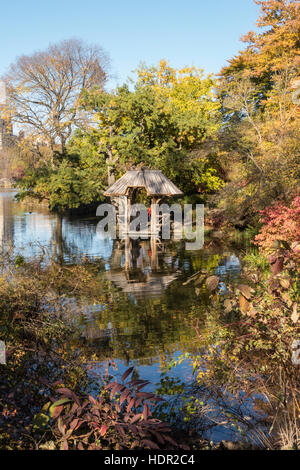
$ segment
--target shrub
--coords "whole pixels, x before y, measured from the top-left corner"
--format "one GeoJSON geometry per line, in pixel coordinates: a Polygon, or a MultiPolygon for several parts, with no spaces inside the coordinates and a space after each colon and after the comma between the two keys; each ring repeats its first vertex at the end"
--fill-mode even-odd
{"type": "Polygon", "coordinates": [[[296,196],[291,203],[289,207],[281,201],[277,201],[272,205],[261,212],[261,221],[263,226],[259,234],[255,238],[255,243],[265,251],[272,249],[276,240],[280,240],[291,243],[298,241],[300,241],[300,197],[296,196]]]}
{"type": "Polygon", "coordinates": [[[43,409],[43,413],[36,416],[35,421],[44,423],[53,418],[52,432],[57,445],[63,450],[74,449],[80,450],[139,449],[143,448],[152,449],[172,449],[181,447],[170,437],[171,428],[167,424],[152,416],[152,412],[157,402],[163,400],[154,394],[141,391],[150,382],[143,380],[130,380],[125,383],[126,378],[133,372],[133,366],[122,375],[122,383],[112,382],[102,389],[97,398],[76,395],[73,391],[67,388],[57,388],[55,393],[61,395],[57,401],[54,397],[43,409]]]}
{"type": "MultiPolygon", "coordinates": [[[[248,261],[241,272],[242,284],[228,283],[226,290],[216,295],[216,289],[210,289],[212,296],[211,305],[208,309],[204,327],[200,331],[196,324],[195,329],[203,347],[200,355],[191,357],[197,373],[198,383],[221,398],[226,405],[230,401],[228,397],[234,397],[238,400],[251,399],[255,405],[252,410],[247,409],[247,419],[242,415],[239,421],[248,437],[252,434],[256,441],[269,448],[285,447],[287,441],[290,448],[300,448],[299,417],[300,386],[299,365],[299,352],[297,347],[300,331],[300,281],[299,260],[286,245],[285,254],[283,251],[280,258],[273,254],[274,263],[270,273],[263,272],[248,261]],[[278,270],[279,259],[281,266],[278,270]]],[[[237,401],[239,412],[243,409],[242,402],[237,401]]]]}

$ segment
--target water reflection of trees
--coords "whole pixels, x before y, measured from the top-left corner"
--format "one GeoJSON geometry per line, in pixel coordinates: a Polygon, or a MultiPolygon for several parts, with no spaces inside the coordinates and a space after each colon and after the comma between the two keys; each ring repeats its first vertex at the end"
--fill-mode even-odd
{"type": "Polygon", "coordinates": [[[102,357],[123,359],[128,362],[132,360],[139,360],[140,364],[151,364],[159,358],[162,363],[166,362],[176,350],[181,350],[193,351],[195,346],[195,333],[192,325],[196,316],[201,322],[201,313],[207,304],[208,298],[205,289],[201,290],[200,295],[193,286],[187,286],[183,283],[197,268],[213,270],[218,265],[219,257],[215,255],[209,256],[202,252],[190,254],[184,253],[184,244],[175,245],[170,243],[158,251],[154,269],[149,250],[149,243],[144,242],[140,247],[135,246],[135,252],[129,256],[124,254],[125,246],[115,244],[110,261],[111,270],[105,276],[110,279],[106,284],[108,302],[105,308],[99,312],[95,312],[94,319],[86,324],[85,334],[87,338],[96,349],[101,349],[102,357]],[[175,275],[170,283],[156,295],[146,289],[147,276],[155,276],[159,279],[168,278],[175,275]],[[140,287],[128,293],[128,286],[134,284],[140,287]],[[117,282],[121,274],[123,283],[117,282]],[[138,271],[142,272],[142,276],[138,277],[138,271]]]}
{"type": "MultiPolygon", "coordinates": [[[[192,322],[196,318],[201,322],[203,310],[207,302],[207,292],[201,288],[196,291],[193,285],[183,285],[186,279],[197,271],[204,270],[212,274],[221,261],[222,252],[203,250],[197,252],[185,251],[185,242],[169,242],[162,244],[149,241],[135,241],[125,254],[125,246],[116,241],[102,240],[96,236],[96,218],[56,217],[41,206],[31,208],[14,203],[10,194],[3,208],[3,215],[10,238],[15,243],[18,236],[26,243],[26,255],[34,257],[36,250],[26,242],[33,235],[38,239],[42,235],[53,250],[48,258],[63,263],[84,263],[84,258],[79,256],[80,252],[88,255],[94,267],[91,271],[90,293],[77,298],[78,310],[70,313],[76,318],[82,312],[81,326],[88,341],[104,357],[122,358],[126,360],[136,359],[143,363],[150,363],[158,357],[163,361],[178,349],[194,349],[192,322]],[[136,288],[130,291],[122,290],[122,283],[127,287],[135,284],[136,288]],[[101,259],[98,270],[95,252],[101,259]],[[111,275],[120,277],[121,283],[115,282],[117,278],[111,275]],[[104,264],[108,271],[103,274],[104,264]]],[[[66,292],[66,296],[71,296],[70,292],[66,292]]],[[[29,240],[34,243],[34,239],[29,240]]]]}

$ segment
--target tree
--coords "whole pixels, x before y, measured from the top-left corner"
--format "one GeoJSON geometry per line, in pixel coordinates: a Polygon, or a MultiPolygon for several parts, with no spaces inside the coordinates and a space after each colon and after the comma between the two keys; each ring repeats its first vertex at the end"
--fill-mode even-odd
{"type": "Polygon", "coordinates": [[[105,179],[103,172],[104,165],[92,154],[86,160],[84,152],[82,156],[70,154],[64,157],[56,167],[52,168],[45,164],[32,169],[27,169],[25,176],[18,181],[18,187],[19,191],[17,196],[18,200],[22,200],[27,197],[40,201],[46,201],[50,209],[57,212],[62,213],[66,210],[73,209],[98,203],[103,199],[103,193],[106,186],[102,183],[105,179]]]}
{"type": "Polygon", "coordinates": [[[224,121],[220,142],[223,148],[223,161],[229,170],[227,174],[228,183],[222,195],[235,214],[242,213],[236,210],[237,206],[243,207],[244,215],[268,206],[273,199],[278,197],[291,198],[299,185],[300,176],[299,169],[300,158],[299,149],[300,136],[299,105],[293,97],[295,93],[293,85],[299,73],[300,55],[299,43],[300,21],[300,5],[298,1],[278,0],[255,1],[261,5],[261,14],[257,22],[259,29],[258,33],[250,32],[242,40],[247,43],[246,48],[229,61],[229,65],[223,68],[220,74],[219,89],[224,121]]]}
{"type": "Polygon", "coordinates": [[[5,78],[8,86],[8,107],[16,123],[27,126],[28,130],[33,138],[34,142],[48,146],[51,151],[51,161],[53,167],[54,163],[53,155],[57,149],[61,155],[65,152],[67,142],[80,119],[78,103],[79,97],[83,89],[90,89],[96,86],[102,88],[107,76],[108,59],[104,53],[99,47],[86,45],[78,40],[68,40],[49,46],[45,51],[37,52],[29,56],[21,56],[11,67],[5,78]]]}
{"type": "Polygon", "coordinates": [[[214,136],[220,125],[219,116],[220,105],[215,96],[214,87],[215,81],[212,75],[205,77],[203,69],[192,67],[187,67],[177,70],[171,67],[165,60],[161,60],[157,67],[148,67],[143,65],[137,70],[138,76],[138,85],[146,86],[153,90],[157,96],[160,105],[170,117],[172,123],[176,126],[177,130],[176,142],[179,148],[185,147],[192,150],[196,147],[208,137],[214,136]]]}
{"type": "Polygon", "coordinates": [[[229,61],[229,65],[222,68],[221,75],[229,80],[241,75],[245,78],[250,77],[261,85],[266,84],[266,89],[270,89],[270,80],[273,74],[282,72],[287,69],[293,69],[297,73],[300,63],[299,33],[300,31],[300,5],[299,0],[254,0],[255,3],[261,6],[261,13],[256,23],[259,29],[258,33],[251,31],[242,37],[242,41],[247,44],[245,49],[229,61]]]}
{"type": "Polygon", "coordinates": [[[143,66],[137,70],[138,79],[132,92],[126,85],[111,93],[105,93],[100,89],[82,94],[82,104],[87,111],[93,112],[97,127],[93,126],[85,133],[77,133],[75,139],[78,143],[89,135],[92,140],[97,136],[99,144],[99,155],[105,158],[108,174],[108,184],[112,184],[116,175],[133,165],[144,164],[151,168],[160,168],[181,187],[189,192],[206,192],[219,187],[221,183],[212,164],[209,154],[201,155],[199,147],[203,148],[206,143],[215,136],[220,124],[219,115],[219,105],[215,98],[213,90],[215,80],[210,76],[205,78],[202,69],[190,68],[179,70],[171,68],[165,61],[161,61],[158,67],[148,68],[143,66]]]}
{"type": "MultiPolygon", "coordinates": [[[[61,211],[100,201],[105,188],[132,166],[145,165],[151,168],[159,168],[187,193],[209,193],[219,188],[222,183],[214,159],[214,139],[220,124],[219,115],[219,106],[213,93],[214,81],[211,77],[204,78],[202,70],[193,69],[173,70],[172,82],[159,89],[151,84],[139,79],[132,91],[125,85],[110,93],[104,91],[102,87],[83,90],[77,105],[91,117],[90,123],[86,123],[76,130],[67,143],[64,155],[60,156],[59,162],[55,157],[53,168],[42,162],[33,169],[29,169],[19,185],[19,198],[30,197],[47,200],[51,209],[61,211]],[[168,88],[172,89],[171,97],[166,95],[168,88]]],[[[154,73],[160,73],[168,67],[164,60],[154,73]]]]}

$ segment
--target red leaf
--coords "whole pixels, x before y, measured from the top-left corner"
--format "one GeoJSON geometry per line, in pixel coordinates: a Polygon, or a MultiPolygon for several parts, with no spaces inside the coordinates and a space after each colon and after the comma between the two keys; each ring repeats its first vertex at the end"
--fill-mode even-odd
{"type": "Polygon", "coordinates": [[[143,444],[147,447],[151,448],[152,449],[160,449],[158,445],[153,442],[149,440],[143,440],[142,443],[143,444]]]}
{"type": "Polygon", "coordinates": [[[159,430],[159,432],[171,432],[171,429],[167,427],[166,428],[164,424],[161,425],[157,425],[157,430],[159,430]]]}
{"type": "Polygon", "coordinates": [[[121,378],[122,381],[125,381],[127,377],[131,374],[134,368],[135,367],[129,367],[131,368],[127,369],[121,378]]]}
{"type": "Polygon", "coordinates": [[[90,402],[95,405],[97,403],[95,399],[90,395],[89,398],[90,402]]]}
{"type": "Polygon", "coordinates": [[[126,389],[126,390],[122,392],[122,394],[120,398],[120,405],[122,405],[122,404],[128,397],[129,395],[130,397],[130,390],[126,389]]]}
{"type": "Polygon", "coordinates": [[[154,394],[145,392],[138,392],[134,395],[136,395],[136,397],[141,398],[146,398],[151,399],[149,398],[154,398],[154,394]]]}
{"type": "Polygon", "coordinates": [[[136,435],[140,432],[138,432],[138,427],[135,425],[130,425],[132,424],[128,425],[128,429],[135,435],[136,435]]]}
{"type": "Polygon", "coordinates": [[[69,441],[65,440],[63,442],[62,450],[68,450],[68,442],[69,441]]]}
{"type": "Polygon", "coordinates": [[[182,445],[180,445],[180,447],[181,449],[190,451],[191,450],[189,446],[184,444],[182,445]]]}
{"type": "Polygon", "coordinates": [[[169,436],[168,435],[164,435],[164,439],[172,444],[176,447],[178,447],[178,444],[169,436]]]}
{"type": "Polygon", "coordinates": [[[108,427],[107,425],[102,425],[100,428],[100,435],[103,436],[106,434],[108,427]]]}
{"type": "Polygon", "coordinates": [[[70,390],[66,388],[60,388],[56,390],[59,393],[71,399],[79,405],[80,405],[80,401],[78,397],[77,397],[75,393],[70,390]]]}
{"type": "Polygon", "coordinates": [[[61,405],[56,407],[55,408],[53,412],[52,415],[53,418],[57,418],[61,413],[63,411],[64,405],[61,405]]]}
{"type": "Polygon", "coordinates": [[[150,409],[149,408],[147,404],[145,402],[143,412],[143,417],[145,421],[146,421],[149,415],[151,415],[150,409]]]}
{"type": "Polygon", "coordinates": [[[131,449],[133,449],[137,447],[138,445],[139,447],[139,442],[140,441],[137,440],[133,441],[131,445],[131,449]]]}
{"type": "Polygon", "coordinates": [[[133,398],[129,401],[126,411],[129,412],[132,408],[134,406],[135,398],[133,398]]]}
{"type": "Polygon", "coordinates": [[[140,399],[136,400],[135,404],[135,408],[138,408],[142,402],[143,400],[144,399],[140,399]]]}
{"type": "Polygon", "coordinates": [[[160,444],[164,444],[164,442],[165,442],[163,437],[160,433],[153,431],[151,431],[156,438],[160,444]]]}
{"type": "Polygon", "coordinates": [[[127,383],[131,385],[134,386],[139,385],[145,383],[145,381],[144,380],[136,379],[137,380],[132,380],[127,383]]]}
{"type": "Polygon", "coordinates": [[[116,382],[113,382],[109,383],[109,384],[105,386],[105,390],[107,390],[112,388],[118,383],[116,382]]]}
{"type": "Polygon", "coordinates": [[[147,381],[144,382],[144,383],[138,386],[136,390],[138,391],[136,392],[138,392],[147,385],[151,383],[147,381]]]}
{"type": "Polygon", "coordinates": [[[131,421],[131,425],[132,424],[138,421],[138,419],[139,421],[142,415],[142,413],[138,413],[138,415],[137,413],[131,421]]]}
{"type": "Polygon", "coordinates": [[[116,383],[113,387],[110,394],[110,399],[112,399],[116,393],[117,393],[124,389],[124,385],[123,385],[116,383]]]}
{"type": "Polygon", "coordinates": [[[64,383],[61,381],[63,380],[55,380],[57,381],[53,382],[51,386],[54,387],[57,385],[64,383]]]}
{"type": "Polygon", "coordinates": [[[78,427],[76,427],[79,421],[78,417],[77,419],[76,417],[70,424],[70,429],[74,429],[74,428],[78,429],[79,425],[78,427]]]}
{"type": "Polygon", "coordinates": [[[57,423],[58,427],[58,428],[60,432],[64,437],[65,433],[66,426],[64,425],[62,420],[60,416],[57,423]]]}

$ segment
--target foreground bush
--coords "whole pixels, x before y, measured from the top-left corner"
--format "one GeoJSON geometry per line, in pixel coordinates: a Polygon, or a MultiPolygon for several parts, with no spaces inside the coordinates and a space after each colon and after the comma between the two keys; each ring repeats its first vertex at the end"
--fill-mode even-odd
{"type": "Polygon", "coordinates": [[[235,431],[237,436],[262,447],[271,449],[278,448],[300,448],[300,311],[300,264],[291,247],[286,244],[284,251],[280,248],[272,253],[272,263],[268,272],[259,270],[254,264],[244,266],[239,283],[229,282],[219,292],[218,287],[220,279],[216,276],[209,277],[205,283],[211,297],[211,302],[201,325],[197,320],[195,328],[199,341],[200,353],[190,355],[197,379],[197,386],[194,392],[198,399],[198,403],[193,412],[193,424],[205,418],[214,424],[220,423],[227,428],[235,431]]]}
{"type": "Polygon", "coordinates": [[[89,396],[80,396],[67,388],[57,388],[54,393],[60,397],[57,401],[54,397],[43,408],[43,412],[35,415],[35,426],[42,431],[44,426],[49,423],[52,439],[40,447],[44,448],[55,448],[79,450],[103,450],[146,449],[172,449],[180,447],[170,435],[172,430],[167,424],[151,416],[156,403],[163,400],[153,394],[141,391],[149,383],[148,381],[131,379],[125,383],[125,379],[133,372],[133,366],[124,373],[121,384],[114,382],[110,383],[100,391],[100,395],[96,398],[89,396]]]}

